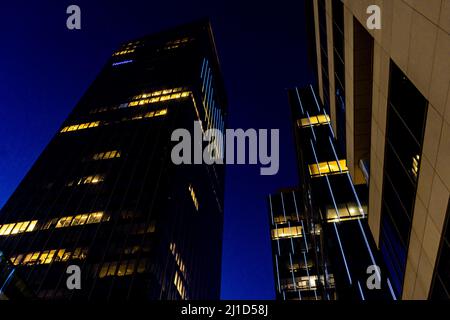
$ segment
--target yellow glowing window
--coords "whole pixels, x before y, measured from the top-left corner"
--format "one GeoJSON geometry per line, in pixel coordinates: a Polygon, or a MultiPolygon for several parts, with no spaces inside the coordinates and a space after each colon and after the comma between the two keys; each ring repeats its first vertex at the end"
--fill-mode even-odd
{"type": "Polygon", "coordinates": [[[103,221],[107,221],[109,220],[109,216],[105,216],[104,212],[92,212],[94,213],[86,214],[79,214],[81,215],[63,217],[59,219],[56,225],[56,228],[60,228],[87,224],[99,223],[103,221]]]}
{"type": "Polygon", "coordinates": [[[342,160],[336,161],[322,162],[318,164],[313,164],[309,165],[309,170],[310,174],[312,177],[317,176],[323,176],[325,175],[339,173],[348,171],[348,168],[346,164],[346,160],[342,160]]]}
{"type": "Polygon", "coordinates": [[[302,127],[318,125],[328,124],[330,120],[329,116],[321,114],[316,116],[311,116],[308,118],[303,118],[298,120],[298,126],[302,127]]]}
{"type": "MultiPolygon", "coordinates": [[[[60,261],[64,262],[69,260],[72,252],[64,249],[59,250],[49,250],[43,251],[33,252],[26,254],[20,254],[16,256],[11,257],[10,260],[13,264],[17,265],[21,264],[22,265],[45,264],[49,264],[55,261],[60,261]],[[22,260],[23,255],[26,257],[22,260]]],[[[75,251],[83,252],[85,254],[82,256],[79,257],[85,258],[87,253],[87,249],[77,248],[75,251]]]]}
{"type": "Polygon", "coordinates": [[[417,178],[419,168],[420,156],[421,155],[417,155],[413,157],[412,162],[412,171],[414,178],[417,178]]]}
{"type": "Polygon", "coordinates": [[[68,183],[67,186],[81,185],[88,184],[96,184],[101,182],[104,181],[104,176],[100,175],[93,175],[91,176],[87,176],[82,178],[77,181],[73,181],[68,183]]]}
{"type": "Polygon", "coordinates": [[[56,226],[56,228],[70,227],[73,217],[71,216],[68,217],[64,217],[60,219],[59,220],[56,226]]]}
{"type": "Polygon", "coordinates": [[[139,95],[133,97],[133,101],[129,102],[128,105],[129,107],[140,106],[144,105],[158,102],[162,101],[175,100],[187,97],[190,95],[191,91],[180,91],[184,88],[177,88],[173,89],[167,89],[165,90],[146,93],[139,95]],[[149,97],[153,97],[150,100],[149,97]]]}
{"type": "Polygon", "coordinates": [[[106,276],[108,268],[109,268],[109,264],[104,264],[101,268],[99,274],[99,278],[104,278],[106,276]]]}
{"type": "Polygon", "coordinates": [[[135,51],[135,47],[131,48],[127,48],[127,50],[121,50],[114,53],[113,52],[113,56],[119,56],[127,54],[132,53],[135,51]]]}
{"type": "Polygon", "coordinates": [[[136,268],[136,260],[133,260],[128,263],[125,275],[129,275],[133,274],[136,268]]]}
{"type": "Polygon", "coordinates": [[[290,226],[292,227],[288,227],[272,229],[272,238],[273,240],[285,238],[294,238],[301,237],[302,235],[302,230],[301,226],[290,226]]]}
{"type": "Polygon", "coordinates": [[[31,232],[35,229],[37,222],[37,220],[32,220],[34,221],[31,221],[27,228],[26,232],[31,232]]]}
{"type": "Polygon", "coordinates": [[[327,210],[327,222],[336,222],[341,221],[352,220],[361,218],[365,211],[367,213],[367,206],[363,205],[360,209],[356,203],[350,203],[338,206],[337,211],[335,207],[329,207],[327,210]]]}
{"type": "Polygon", "coordinates": [[[106,276],[114,276],[116,273],[117,266],[117,262],[112,262],[110,265],[107,273],[106,276]]]}
{"type": "Polygon", "coordinates": [[[38,220],[35,220],[31,221],[27,221],[15,223],[11,223],[2,225],[0,225],[0,236],[11,235],[27,232],[29,232],[33,231],[36,225],[37,221],[38,220]]]}
{"type": "MultiPolygon", "coordinates": [[[[104,216],[104,212],[97,212],[89,214],[89,217],[87,221],[88,224],[98,223],[101,222],[104,216]]],[[[109,220],[109,216],[107,219],[109,220]]]]}
{"type": "Polygon", "coordinates": [[[57,250],[50,250],[43,263],[46,264],[48,264],[52,262],[57,250]]]}
{"type": "Polygon", "coordinates": [[[89,128],[97,127],[100,125],[100,121],[95,121],[97,122],[82,123],[82,124],[67,126],[63,128],[60,132],[65,133],[63,132],[68,132],[81,130],[89,128]]]}
{"type": "Polygon", "coordinates": [[[137,116],[133,119],[141,119],[142,117],[149,118],[161,116],[166,115],[168,111],[167,109],[161,109],[163,110],[152,111],[147,113],[143,116],[137,116]]]}
{"type": "Polygon", "coordinates": [[[11,233],[15,225],[13,222],[12,224],[8,224],[6,227],[6,229],[4,233],[6,235],[12,234],[11,233]]]}
{"type": "Polygon", "coordinates": [[[111,150],[113,151],[102,152],[94,154],[92,157],[93,160],[104,160],[118,158],[122,157],[120,152],[116,150],[111,150]]]}
{"type": "Polygon", "coordinates": [[[181,277],[179,276],[178,271],[175,271],[174,284],[181,298],[181,299],[185,299],[185,288],[181,277]]]}
{"type": "Polygon", "coordinates": [[[87,214],[83,214],[75,216],[73,220],[72,221],[71,226],[81,225],[85,224],[87,220],[89,215],[87,214]]]}
{"type": "Polygon", "coordinates": [[[189,191],[194,205],[197,211],[199,210],[199,204],[198,200],[196,196],[196,194],[192,185],[189,185],[189,191]]]}

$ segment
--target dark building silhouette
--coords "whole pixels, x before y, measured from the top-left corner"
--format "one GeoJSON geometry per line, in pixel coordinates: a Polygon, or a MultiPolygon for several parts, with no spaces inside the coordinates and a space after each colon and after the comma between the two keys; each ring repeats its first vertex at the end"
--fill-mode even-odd
{"type": "Polygon", "coordinates": [[[0,212],[0,247],[22,278],[38,298],[49,299],[128,300],[171,299],[219,299],[220,288],[223,214],[224,165],[173,165],[171,133],[178,128],[194,129],[194,121],[201,120],[203,130],[214,128],[224,129],[227,105],[212,31],[208,20],[194,23],[125,43],[115,52],[0,212]],[[70,264],[81,267],[81,290],[68,290],[66,269],[70,264]]]}

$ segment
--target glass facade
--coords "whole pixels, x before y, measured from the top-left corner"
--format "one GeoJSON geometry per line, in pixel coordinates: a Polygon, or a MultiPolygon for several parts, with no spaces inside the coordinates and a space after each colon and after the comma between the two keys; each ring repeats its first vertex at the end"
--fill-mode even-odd
{"type": "MultiPolygon", "coordinates": [[[[367,222],[368,192],[366,185],[354,185],[350,176],[344,154],[338,147],[339,142],[331,127],[330,121],[324,106],[319,103],[315,90],[311,86],[304,88],[296,88],[288,91],[296,141],[299,177],[299,185],[296,198],[299,217],[303,224],[301,230],[309,230],[311,236],[306,240],[312,246],[307,255],[314,257],[313,271],[318,280],[317,297],[328,300],[341,299],[345,300],[390,299],[394,298],[390,289],[390,280],[386,275],[382,259],[369,230],[367,222]],[[369,290],[366,285],[367,268],[372,265],[377,265],[380,269],[381,274],[377,275],[382,288],[381,290],[369,290]]],[[[275,275],[282,278],[276,280],[278,284],[288,283],[293,293],[289,296],[282,290],[283,286],[277,288],[277,299],[300,299],[298,293],[294,290],[298,285],[290,275],[279,261],[283,253],[283,245],[278,243],[280,233],[294,239],[304,234],[294,227],[299,223],[286,226],[275,224],[280,220],[285,223],[284,216],[277,218],[277,212],[274,208],[280,207],[272,195],[271,210],[272,247],[274,255],[275,275]]],[[[288,244],[284,247],[292,253],[296,247],[288,244]]],[[[282,200],[289,196],[282,192],[282,200]]]]}
{"type": "Polygon", "coordinates": [[[413,216],[420,162],[428,103],[416,88],[395,64],[391,61],[387,120],[382,201],[380,240],[380,247],[391,276],[396,295],[400,297],[402,293],[410,234],[413,216]]]}
{"type": "Polygon", "coordinates": [[[124,44],[113,55],[0,212],[0,248],[32,291],[41,299],[94,300],[218,299],[220,295],[223,205],[224,166],[219,164],[190,166],[173,164],[170,155],[172,147],[171,134],[176,128],[185,128],[192,133],[195,121],[201,121],[203,128],[225,128],[226,102],[213,36],[209,22],[200,21],[124,44]],[[81,268],[82,290],[69,290],[66,286],[66,267],[74,263],[81,268]],[[207,101],[204,92],[204,63],[209,60],[208,79],[209,90],[207,101]]]}
{"type": "Polygon", "coordinates": [[[449,300],[450,298],[450,232],[450,198],[447,206],[446,221],[443,228],[442,237],[435,268],[434,275],[433,283],[432,287],[430,291],[430,298],[433,300],[449,300]]]}
{"type": "Polygon", "coordinates": [[[325,274],[319,263],[317,252],[319,248],[321,228],[319,224],[313,223],[307,218],[303,200],[298,190],[288,190],[269,196],[270,221],[273,258],[277,300],[320,300],[333,297],[334,287],[334,279],[332,274],[325,274]]]}
{"type": "Polygon", "coordinates": [[[320,52],[322,69],[321,71],[322,75],[323,95],[324,101],[322,101],[325,109],[328,114],[330,114],[330,103],[329,80],[328,52],[327,26],[327,22],[326,5],[325,0],[319,0],[318,3],[319,25],[320,52]]]}
{"type": "Polygon", "coordinates": [[[340,1],[332,1],[333,31],[333,46],[334,64],[335,96],[336,111],[337,131],[339,144],[338,145],[344,155],[346,154],[346,123],[345,104],[346,106],[345,97],[345,61],[344,28],[344,18],[343,3],[340,1]]]}

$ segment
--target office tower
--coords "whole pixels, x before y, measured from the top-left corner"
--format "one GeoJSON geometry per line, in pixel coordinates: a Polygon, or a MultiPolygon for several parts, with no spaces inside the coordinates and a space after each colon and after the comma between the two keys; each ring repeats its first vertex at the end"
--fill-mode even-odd
{"type": "Polygon", "coordinates": [[[15,300],[13,301],[28,300],[35,299],[35,296],[31,290],[27,286],[23,280],[18,276],[15,268],[10,262],[7,257],[6,258],[0,250],[0,300],[15,300]]]}
{"type": "Polygon", "coordinates": [[[450,299],[449,195],[450,191],[450,93],[449,89],[450,75],[450,4],[447,0],[419,1],[398,0],[370,1],[313,0],[308,2],[312,24],[311,60],[314,64],[318,85],[318,99],[330,117],[330,124],[337,141],[337,148],[342,154],[355,189],[368,185],[367,220],[376,246],[383,258],[396,299],[450,299]],[[369,15],[366,9],[375,3],[381,10],[381,29],[368,29],[367,22],[369,15]]]}
{"type": "Polygon", "coordinates": [[[319,221],[313,221],[307,213],[306,205],[299,189],[285,189],[268,197],[269,221],[271,232],[271,238],[276,295],[276,300],[313,300],[334,299],[334,281],[333,274],[328,270],[329,266],[324,256],[320,254],[322,241],[321,226],[319,221]]]}
{"type": "Polygon", "coordinates": [[[295,88],[287,91],[291,109],[297,153],[299,184],[295,191],[287,191],[269,196],[270,220],[275,280],[277,299],[284,300],[375,300],[384,300],[395,299],[391,282],[371,234],[367,222],[367,197],[368,191],[365,185],[355,186],[352,181],[343,152],[338,148],[338,141],[332,130],[328,113],[320,103],[313,87],[295,88]]]}
{"type": "Polygon", "coordinates": [[[171,141],[171,133],[179,127],[194,132],[194,121],[201,121],[202,130],[225,127],[226,101],[213,34],[208,21],[200,21],[125,43],[112,56],[0,212],[0,247],[22,278],[38,297],[44,299],[119,300],[190,299],[218,299],[220,290],[223,206],[224,166],[219,164],[175,165],[171,159],[171,151],[176,142],[171,141]],[[66,281],[76,271],[66,272],[70,265],[80,266],[81,274],[81,289],[69,290],[66,281]]]}

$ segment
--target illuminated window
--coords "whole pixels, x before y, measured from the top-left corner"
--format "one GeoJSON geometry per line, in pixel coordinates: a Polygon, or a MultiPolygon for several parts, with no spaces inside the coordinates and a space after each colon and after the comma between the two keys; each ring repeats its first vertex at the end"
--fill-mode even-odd
{"type": "Polygon", "coordinates": [[[189,191],[194,205],[197,211],[199,210],[199,204],[194,190],[192,186],[193,185],[189,185],[189,191]]]}
{"type": "Polygon", "coordinates": [[[110,263],[108,270],[106,274],[106,276],[114,276],[116,274],[117,262],[114,262],[110,263]]]}
{"type": "Polygon", "coordinates": [[[169,246],[169,249],[171,252],[178,267],[178,269],[182,274],[187,281],[187,277],[186,268],[183,260],[181,257],[180,253],[177,251],[175,243],[171,242],[169,246]]]}
{"type": "Polygon", "coordinates": [[[10,261],[15,265],[24,265],[45,264],[49,264],[53,262],[63,262],[68,261],[72,255],[72,259],[79,259],[84,260],[87,255],[87,248],[78,248],[73,252],[65,249],[53,250],[40,251],[23,254],[16,255],[10,258],[10,261]]]}
{"type": "Polygon", "coordinates": [[[141,106],[159,102],[172,100],[176,100],[188,97],[191,95],[191,91],[187,91],[183,88],[177,88],[173,89],[169,89],[144,93],[133,97],[132,101],[128,103],[129,107],[141,106]]]}
{"type": "Polygon", "coordinates": [[[113,151],[102,152],[94,154],[92,157],[93,160],[104,160],[118,158],[122,157],[120,152],[116,150],[111,150],[113,151]]]}
{"type": "Polygon", "coordinates": [[[351,220],[359,219],[363,216],[364,212],[367,212],[367,206],[362,206],[362,212],[356,203],[348,203],[343,205],[338,205],[337,212],[334,206],[327,208],[327,222],[335,222],[351,220]]]}
{"type": "Polygon", "coordinates": [[[140,116],[139,117],[138,115],[139,119],[144,118],[149,118],[161,116],[166,115],[168,111],[167,109],[160,109],[162,110],[152,111],[140,116]]]}
{"type": "Polygon", "coordinates": [[[129,54],[134,52],[135,51],[134,47],[133,49],[125,50],[118,51],[113,54],[113,56],[119,56],[129,54]]]}
{"type": "Polygon", "coordinates": [[[34,220],[32,221],[27,221],[15,223],[12,223],[0,225],[0,236],[11,235],[23,233],[27,232],[31,232],[35,229],[37,221],[38,220],[34,220]]]}
{"type": "Polygon", "coordinates": [[[416,155],[412,160],[412,170],[413,176],[416,180],[417,178],[419,168],[420,156],[420,155],[416,155]]]}
{"type": "Polygon", "coordinates": [[[309,165],[309,170],[310,174],[312,177],[321,176],[332,174],[347,172],[348,168],[346,164],[346,160],[345,159],[343,160],[339,160],[339,162],[335,161],[323,162],[317,164],[313,164],[309,165]]]}
{"type": "Polygon", "coordinates": [[[68,132],[81,130],[91,128],[97,127],[100,125],[100,121],[98,121],[94,122],[84,123],[80,124],[67,126],[63,128],[60,132],[65,133],[63,132],[68,132]]]}
{"type": "Polygon", "coordinates": [[[321,125],[328,124],[330,121],[330,119],[328,115],[324,115],[322,114],[320,115],[315,116],[311,116],[308,118],[303,118],[298,120],[297,122],[299,127],[303,127],[321,125]]]}
{"type": "Polygon", "coordinates": [[[71,216],[63,217],[59,219],[56,225],[56,228],[60,228],[87,224],[99,223],[103,221],[109,221],[110,216],[106,216],[104,212],[92,212],[94,213],[75,215],[77,216],[71,216]]]}
{"type": "Polygon", "coordinates": [[[186,297],[185,287],[182,279],[179,275],[178,271],[175,271],[174,284],[182,300],[183,298],[183,301],[186,297]]]}
{"type": "MultiPolygon", "coordinates": [[[[68,126],[65,127],[59,132],[64,133],[74,131],[102,126],[106,126],[117,123],[117,122],[96,121],[96,122],[87,123],[68,126]]],[[[149,112],[131,116],[129,116],[122,118],[122,121],[138,120],[140,119],[156,117],[166,115],[169,109],[165,108],[149,112]]],[[[102,109],[92,110],[91,113],[101,112],[97,110],[108,110],[103,108],[102,109]]],[[[190,93],[182,93],[180,97],[189,96],[190,93]]],[[[136,105],[140,103],[138,102],[136,105]]]]}
{"type": "Polygon", "coordinates": [[[68,186],[80,185],[91,184],[97,184],[104,181],[104,176],[102,175],[90,175],[92,176],[87,176],[79,179],[79,180],[69,182],[67,185],[68,186]]]}
{"type": "Polygon", "coordinates": [[[192,38],[189,38],[188,37],[184,38],[170,41],[167,42],[164,47],[164,50],[170,50],[182,47],[184,46],[192,40],[192,38]]]}
{"type": "Polygon", "coordinates": [[[272,240],[280,239],[285,238],[295,238],[302,237],[302,227],[300,226],[290,226],[292,227],[287,227],[272,229],[272,240]]]}
{"type": "Polygon", "coordinates": [[[119,277],[131,275],[135,273],[143,273],[147,270],[146,267],[146,259],[141,259],[138,264],[136,258],[131,260],[124,260],[119,262],[115,261],[103,264],[100,269],[98,276],[100,278],[115,276],[119,276],[119,277]]]}
{"type": "Polygon", "coordinates": [[[56,226],[56,228],[70,227],[73,217],[71,216],[69,217],[64,217],[60,219],[59,220],[56,226]]]}

